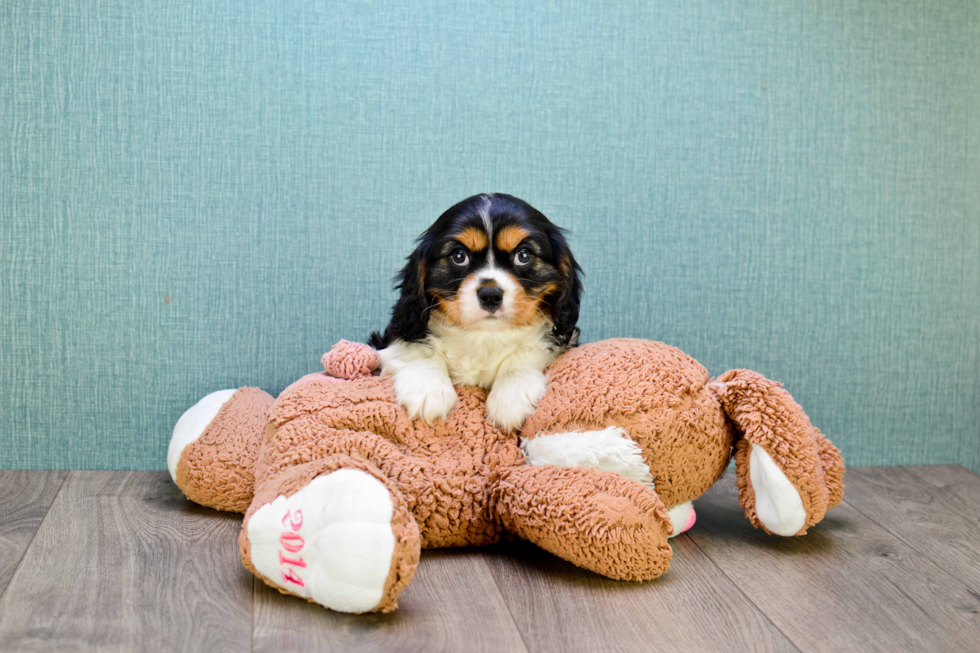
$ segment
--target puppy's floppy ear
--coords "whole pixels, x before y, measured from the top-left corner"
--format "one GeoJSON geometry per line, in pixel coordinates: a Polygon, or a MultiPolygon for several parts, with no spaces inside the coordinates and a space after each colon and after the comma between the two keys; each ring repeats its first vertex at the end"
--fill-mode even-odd
{"type": "Polygon", "coordinates": [[[410,256],[405,266],[399,275],[397,287],[401,290],[401,296],[392,309],[392,318],[391,325],[400,337],[408,341],[421,340],[426,334],[428,315],[428,303],[424,293],[425,277],[425,264],[421,244],[410,256]]]}
{"type": "Polygon", "coordinates": [[[425,264],[422,244],[408,258],[405,266],[398,275],[395,287],[400,290],[400,296],[391,310],[391,320],[383,335],[376,332],[371,335],[368,344],[376,349],[382,349],[388,346],[394,339],[398,338],[408,341],[415,341],[423,339],[427,332],[428,314],[428,302],[424,294],[425,274],[425,264]]]}
{"type": "Polygon", "coordinates": [[[559,273],[559,289],[551,301],[551,316],[554,323],[553,336],[559,346],[574,346],[577,342],[578,329],[576,327],[579,315],[579,309],[582,290],[581,269],[574,258],[561,230],[556,227],[549,235],[553,253],[559,273]]]}

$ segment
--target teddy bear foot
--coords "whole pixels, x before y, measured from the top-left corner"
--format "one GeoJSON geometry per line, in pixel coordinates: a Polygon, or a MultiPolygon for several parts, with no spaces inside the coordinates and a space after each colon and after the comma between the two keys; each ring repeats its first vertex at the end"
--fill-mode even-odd
{"type": "Polygon", "coordinates": [[[175,427],[168,450],[167,463],[171,476],[187,498],[199,504],[220,510],[244,513],[252,501],[254,489],[254,474],[255,460],[261,444],[273,398],[259,388],[245,388],[217,391],[206,396],[182,415],[175,427]]]}
{"type": "Polygon", "coordinates": [[[357,469],[338,469],[328,474],[317,476],[289,496],[281,495],[250,513],[243,532],[243,551],[247,563],[264,581],[285,593],[297,595],[335,611],[360,613],[394,610],[397,595],[409,582],[417,564],[420,546],[417,527],[402,503],[401,495],[393,495],[387,486],[373,474],[357,469]]]}
{"type": "Polygon", "coordinates": [[[227,389],[208,394],[181,415],[176,425],[168,448],[167,459],[167,466],[173,480],[177,481],[177,468],[181,455],[186,447],[199,439],[224,405],[236,393],[237,389],[227,389]]]}

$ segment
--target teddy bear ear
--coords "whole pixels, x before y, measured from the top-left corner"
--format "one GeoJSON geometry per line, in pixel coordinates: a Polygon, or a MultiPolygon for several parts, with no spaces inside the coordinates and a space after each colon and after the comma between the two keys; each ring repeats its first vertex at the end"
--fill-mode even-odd
{"type": "Polygon", "coordinates": [[[327,374],[336,378],[352,380],[370,376],[381,364],[376,350],[365,344],[341,340],[332,347],[330,351],[324,354],[322,358],[322,363],[327,374]]]}

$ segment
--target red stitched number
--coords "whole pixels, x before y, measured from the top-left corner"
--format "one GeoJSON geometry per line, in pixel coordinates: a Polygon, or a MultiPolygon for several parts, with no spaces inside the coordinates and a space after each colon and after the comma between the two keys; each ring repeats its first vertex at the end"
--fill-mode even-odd
{"type": "Polygon", "coordinates": [[[293,514],[288,509],[282,520],[283,526],[288,526],[295,532],[301,528],[303,521],[302,510],[297,510],[293,514]],[[294,516],[291,519],[291,514],[294,516]]]}
{"type": "Polygon", "coordinates": [[[302,549],[305,543],[303,538],[298,533],[286,532],[280,536],[280,543],[282,547],[291,553],[297,553],[302,549]]]}
{"type": "Polygon", "coordinates": [[[285,581],[293,583],[300,586],[305,586],[304,582],[298,577],[297,577],[292,569],[288,569],[290,570],[282,572],[283,577],[285,581]]]}
{"type": "MultiPolygon", "coordinates": [[[[295,554],[301,551],[305,543],[304,539],[298,532],[303,522],[302,510],[296,510],[295,512],[287,511],[282,520],[283,525],[290,528],[292,532],[286,531],[280,537],[280,544],[287,552],[295,554]]],[[[301,556],[294,558],[286,557],[281,550],[279,553],[280,565],[291,565],[296,567],[305,568],[306,564],[301,556]]],[[[290,582],[299,586],[305,586],[303,580],[297,576],[294,569],[290,568],[282,571],[284,582],[290,582]]]]}
{"type": "Polygon", "coordinates": [[[279,554],[280,564],[282,565],[287,564],[302,568],[304,568],[307,566],[305,562],[302,557],[294,559],[289,558],[284,556],[280,550],[279,554]]]}

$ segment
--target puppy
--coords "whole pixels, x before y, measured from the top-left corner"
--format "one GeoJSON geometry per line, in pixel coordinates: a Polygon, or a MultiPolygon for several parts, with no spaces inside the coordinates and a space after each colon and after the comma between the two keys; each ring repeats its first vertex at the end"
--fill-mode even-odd
{"type": "Polygon", "coordinates": [[[429,422],[446,417],[457,401],[454,384],[488,388],[487,409],[496,426],[508,431],[520,427],[546,391],[545,369],[563,351],[577,344],[581,272],[560,229],[526,202],[506,194],[485,194],[467,198],[447,210],[423,233],[396,282],[401,295],[392,309],[392,319],[383,334],[373,333],[368,344],[379,350],[383,374],[393,375],[396,399],[413,417],[417,415],[429,422]]]}

